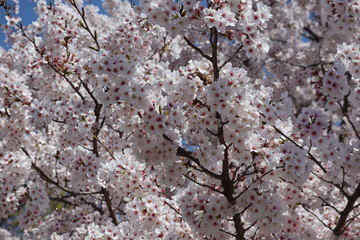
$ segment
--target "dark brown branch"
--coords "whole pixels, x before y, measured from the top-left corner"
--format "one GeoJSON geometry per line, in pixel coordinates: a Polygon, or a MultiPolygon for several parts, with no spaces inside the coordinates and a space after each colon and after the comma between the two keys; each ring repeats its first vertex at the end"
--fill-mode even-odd
{"type": "MultiPolygon", "coordinates": [[[[113,159],[117,161],[116,157],[114,155],[107,146],[105,146],[103,142],[99,140],[97,136],[94,134],[93,133],[93,137],[97,142],[101,143],[100,144],[106,151],[111,157],[113,159]]],[[[92,151],[93,151],[93,149],[89,149],[92,151]]],[[[91,141],[93,140],[87,139],[91,141]]],[[[94,145],[93,146],[94,148],[94,145]]]]}
{"type": "Polygon", "coordinates": [[[223,192],[214,188],[214,187],[201,183],[193,179],[187,175],[185,174],[183,174],[183,176],[196,184],[203,187],[208,188],[213,191],[216,192],[221,193],[219,194],[223,194],[223,192]]]}
{"type": "MultiPolygon", "coordinates": [[[[257,219],[256,221],[255,221],[250,225],[246,228],[245,227],[245,231],[247,231],[255,225],[258,221],[257,219]]],[[[250,238],[253,239],[255,238],[250,238]]]]}
{"type": "Polygon", "coordinates": [[[243,177],[251,175],[255,173],[255,171],[248,173],[246,172],[252,167],[254,166],[252,165],[248,165],[243,173],[238,175],[235,180],[235,175],[232,180],[232,182],[234,183],[235,187],[243,177]]]}
{"type": "Polygon", "coordinates": [[[109,192],[104,188],[102,188],[101,191],[104,197],[105,202],[108,210],[109,211],[109,215],[111,219],[113,224],[116,225],[118,224],[118,222],[115,215],[114,210],[113,210],[111,201],[109,192]]]}
{"type": "Polygon", "coordinates": [[[346,224],[343,228],[342,233],[347,229],[354,220],[360,216],[360,213],[357,214],[349,219],[348,219],[346,224]]]}
{"type": "Polygon", "coordinates": [[[171,41],[170,39],[169,43],[166,43],[166,42],[168,35],[168,31],[163,39],[163,45],[161,49],[161,51],[159,51],[159,61],[161,62],[163,55],[168,45],[171,41]]]}
{"type": "Polygon", "coordinates": [[[276,127],[274,125],[273,127],[277,132],[288,140],[296,146],[302,150],[303,150],[303,146],[299,145],[299,144],[289,137],[276,127]]]}
{"type": "MultiPolygon", "coordinates": [[[[200,163],[199,159],[196,158],[191,155],[191,152],[186,151],[186,150],[181,147],[178,147],[176,155],[182,157],[184,157],[190,160],[196,164],[200,169],[202,171],[208,175],[216,179],[220,179],[220,175],[213,172],[207,169],[200,163]]],[[[166,140],[171,141],[173,141],[165,134],[163,134],[163,136],[166,140]]]]}
{"type": "Polygon", "coordinates": [[[89,95],[93,101],[95,105],[94,112],[94,114],[96,118],[95,120],[96,126],[92,128],[93,138],[91,141],[93,146],[93,150],[92,148],[93,153],[97,156],[99,156],[98,146],[97,143],[101,143],[100,144],[109,154],[115,161],[116,159],[112,152],[99,140],[98,136],[102,127],[104,126],[105,121],[106,117],[103,117],[103,118],[100,124],[101,112],[103,105],[99,103],[99,102],[95,97],[93,94],[93,91],[91,91],[87,84],[79,77],[79,79],[86,91],[89,95]]]}
{"type": "Polygon", "coordinates": [[[360,203],[357,204],[353,207],[354,209],[359,207],[360,205],[360,203]]]}
{"type": "Polygon", "coordinates": [[[123,198],[123,196],[122,196],[120,201],[118,205],[115,209],[115,211],[118,210],[118,211],[123,213],[122,209],[121,211],[120,208],[124,201],[123,198]]]}
{"type": "Polygon", "coordinates": [[[210,61],[212,61],[212,58],[204,53],[201,49],[194,45],[188,38],[184,37],[184,39],[188,45],[198,52],[199,53],[206,59],[210,61]]]}
{"type": "Polygon", "coordinates": [[[247,209],[249,209],[252,205],[252,203],[249,204],[238,214],[243,215],[245,213],[247,209]]]}
{"type": "Polygon", "coordinates": [[[360,136],[354,124],[349,117],[346,111],[343,106],[342,106],[340,102],[337,102],[341,109],[343,114],[346,118],[351,126],[357,138],[360,139],[360,136]]]}
{"type": "MultiPolygon", "coordinates": [[[[100,124],[101,112],[103,105],[97,100],[93,94],[93,93],[85,82],[81,80],[80,76],[79,79],[87,92],[93,101],[95,106],[94,108],[95,122],[95,126],[92,127],[93,138],[92,141],[93,148],[92,151],[95,156],[99,157],[100,155],[98,147],[98,142],[103,146],[112,157],[112,158],[116,160],[113,154],[105,146],[99,139],[99,134],[101,129],[104,124],[105,120],[105,116],[103,119],[100,124]]],[[[115,210],[113,209],[110,194],[108,190],[106,188],[102,188],[100,193],[102,193],[111,219],[113,224],[117,226],[118,222],[115,214],[115,210]]]]}
{"type": "MultiPolygon", "coordinates": [[[[52,63],[47,60],[47,65],[51,68],[58,74],[65,79],[65,80],[71,87],[80,97],[83,100],[81,101],[85,101],[85,99],[82,95],[79,90],[68,78],[65,73],[62,72],[57,69],[52,63]]],[[[31,39],[25,32],[22,25],[21,24],[17,24],[19,25],[16,25],[21,32],[23,36],[31,42],[34,47],[36,52],[37,52],[42,56],[40,57],[44,57],[44,52],[40,50],[35,42],[35,39],[31,39]]]]}
{"type": "Polygon", "coordinates": [[[65,79],[65,80],[71,87],[80,97],[83,100],[81,101],[85,101],[85,99],[79,90],[79,88],[74,85],[68,78],[65,73],[62,72],[57,69],[51,62],[47,61],[47,65],[51,67],[55,72],[65,79]]]}
{"type": "Polygon", "coordinates": [[[315,32],[311,30],[309,26],[305,26],[303,29],[305,33],[304,34],[300,34],[303,36],[313,41],[320,42],[321,42],[322,38],[323,37],[318,36],[315,32]],[[305,34],[306,33],[308,34],[305,34]]]}
{"type": "MultiPolygon", "coordinates": [[[[229,149],[232,144],[226,144],[224,136],[224,128],[223,128],[226,123],[223,122],[220,114],[216,111],[216,119],[220,120],[220,125],[218,126],[217,133],[208,130],[211,134],[217,137],[219,141],[219,143],[225,147],[223,154],[222,167],[221,174],[219,175],[214,173],[203,167],[198,159],[194,158],[191,154],[180,147],[178,147],[177,156],[185,157],[196,164],[204,173],[212,177],[221,181],[221,186],[223,190],[221,193],[227,200],[230,204],[235,205],[236,203],[236,197],[234,197],[234,178],[236,177],[230,178],[230,168],[229,149]]],[[[211,57],[207,55],[199,48],[192,43],[185,36],[184,38],[188,45],[190,46],[203,56],[207,60],[211,61],[213,67],[214,77],[214,81],[218,81],[220,73],[220,69],[228,62],[232,59],[232,57],[225,62],[219,68],[218,63],[218,58],[217,54],[218,48],[218,41],[219,35],[218,31],[214,26],[210,30],[210,42],[212,50],[212,55],[211,57]]],[[[228,233],[233,236],[238,240],[244,240],[246,230],[243,225],[241,218],[242,213],[237,213],[231,218],[234,223],[236,232],[235,234],[228,233]]],[[[204,187],[207,187],[214,191],[220,192],[210,186],[204,185],[204,187]]],[[[234,56],[240,51],[241,47],[239,47],[235,52],[234,56]]],[[[172,141],[165,135],[162,136],[169,141],[172,141]]],[[[202,186],[202,184],[195,181],[195,180],[188,178],[191,180],[202,186]]],[[[247,188],[243,191],[245,191],[249,188],[247,188]]]]}
{"type": "Polygon", "coordinates": [[[302,206],[304,209],[305,210],[317,218],[324,226],[332,231],[334,230],[329,226],[321,219],[316,215],[318,214],[316,214],[310,210],[303,204],[302,205],[302,206]]]}
{"type": "MultiPolygon", "coordinates": [[[[226,198],[228,202],[235,206],[237,197],[234,197],[235,188],[234,187],[234,183],[230,177],[229,164],[230,164],[229,157],[229,149],[232,144],[226,144],[224,137],[224,125],[227,124],[223,122],[220,114],[216,111],[216,118],[220,121],[220,125],[217,131],[216,136],[221,144],[225,147],[223,154],[224,158],[222,162],[222,171],[220,181],[221,179],[221,185],[223,189],[223,194],[226,198]]],[[[245,235],[246,229],[244,229],[243,223],[241,219],[241,215],[245,212],[250,205],[241,212],[235,214],[232,219],[234,223],[236,232],[235,236],[236,240],[245,240],[245,235]]],[[[217,30],[215,29],[216,32],[214,34],[211,38],[217,38],[217,30]]],[[[214,40],[216,44],[217,44],[217,40],[214,40]]],[[[217,68],[217,64],[213,67],[217,68]]],[[[244,192],[247,190],[245,188],[244,192]]]]}
{"type": "Polygon", "coordinates": [[[218,66],[217,52],[218,40],[218,32],[216,28],[214,27],[213,26],[210,30],[210,41],[212,49],[212,53],[211,60],[213,66],[214,76],[214,81],[217,81],[219,77],[219,70],[220,70],[218,66]]]}
{"type": "Polygon", "coordinates": [[[69,201],[65,200],[67,198],[80,196],[80,199],[86,204],[92,206],[94,210],[100,212],[98,213],[103,214],[104,212],[101,208],[96,205],[95,203],[87,201],[84,197],[84,195],[100,194],[101,192],[86,193],[82,193],[74,192],[60,185],[60,183],[53,180],[48,176],[34,163],[30,164],[34,170],[38,173],[41,179],[42,179],[46,182],[51,184],[55,186],[68,194],[68,196],[62,197],[51,197],[50,200],[59,201],[67,204],[74,205],[76,205],[69,201]]]}
{"type": "Polygon", "coordinates": [[[272,236],[277,240],[279,240],[279,239],[273,232],[272,236]]]}
{"type": "Polygon", "coordinates": [[[101,125],[103,125],[103,121],[100,125],[101,112],[103,105],[99,103],[99,102],[95,97],[90,89],[86,83],[85,84],[79,76],[80,83],[81,82],[84,87],[84,88],[89,95],[93,101],[95,106],[94,108],[95,122],[95,126],[92,127],[93,138],[92,141],[93,149],[93,153],[98,157],[100,156],[98,148],[98,136],[99,134],[101,129],[101,125]]]}
{"type": "Polygon", "coordinates": [[[219,68],[220,71],[228,62],[229,62],[234,58],[243,47],[243,45],[242,45],[240,46],[239,46],[232,56],[228,59],[222,64],[221,65],[219,68]]]}
{"type": "Polygon", "coordinates": [[[52,119],[53,122],[64,124],[67,124],[67,121],[65,120],[52,119]]]}
{"type": "Polygon", "coordinates": [[[242,222],[240,213],[238,213],[233,216],[233,220],[235,225],[236,232],[235,236],[236,240],[245,240],[245,231],[246,231],[243,226],[243,224],[242,222]]]}
{"type": "Polygon", "coordinates": [[[180,147],[178,147],[177,152],[177,156],[180,156],[185,157],[194,162],[201,170],[202,171],[208,175],[216,179],[220,179],[220,175],[213,172],[207,169],[202,165],[198,159],[193,157],[190,152],[187,151],[180,147]]]}
{"type": "Polygon", "coordinates": [[[341,166],[342,172],[342,180],[341,187],[344,188],[346,183],[345,180],[345,170],[343,166],[341,166]]]}
{"type": "MultiPolygon", "coordinates": [[[[273,126],[273,127],[277,132],[288,140],[296,146],[302,150],[305,148],[302,146],[301,146],[292,139],[285,134],[280,130],[277,127],[273,126]]],[[[307,157],[317,164],[320,168],[322,171],[326,173],[328,171],[321,165],[320,161],[319,161],[310,153],[310,149],[307,154],[307,157]]]]}
{"type": "Polygon", "coordinates": [[[85,18],[85,12],[83,7],[81,10],[81,12],[77,5],[75,1],[76,0],[69,0],[70,4],[74,7],[81,17],[82,21],[80,24],[90,35],[94,41],[97,47],[98,48],[94,48],[92,47],[90,48],[96,51],[99,51],[101,47],[100,46],[98,42],[97,35],[96,31],[92,32],[85,18]]]}
{"type": "Polygon", "coordinates": [[[98,212],[102,215],[104,214],[104,212],[102,208],[98,206],[93,202],[90,202],[85,199],[84,196],[81,196],[80,199],[86,204],[90,206],[95,210],[98,212]]]}
{"type": "Polygon", "coordinates": [[[236,237],[236,235],[230,232],[226,231],[222,229],[219,229],[219,231],[223,232],[231,236],[236,237]]]}
{"type": "Polygon", "coordinates": [[[30,160],[31,158],[31,157],[28,151],[23,147],[21,147],[21,149],[30,160]]]}
{"type": "Polygon", "coordinates": [[[344,226],[345,228],[347,218],[352,210],[354,209],[354,205],[360,196],[360,183],[359,183],[356,188],[353,194],[352,195],[347,197],[347,203],[344,209],[340,214],[340,217],[334,230],[333,231],[336,236],[340,236],[344,230],[344,226]]]}
{"type": "Polygon", "coordinates": [[[44,180],[44,181],[53,185],[67,193],[71,196],[86,195],[99,194],[102,192],[75,192],[64,187],[60,185],[60,183],[55,181],[52,179],[45,173],[33,162],[32,164],[31,162],[31,167],[39,174],[40,178],[44,180]]]}
{"type": "Polygon", "coordinates": [[[166,201],[163,202],[167,205],[178,214],[182,217],[183,217],[182,213],[180,212],[174,207],[169,203],[166,201]]]}
{"type": "Polygon", "coordinates": [[[237,199],[250,188],[251,185],[249,183],[249,185],[245,187],[243,191],[241,191],[238,195],[233,198],[236,199],[237,199]]]}
{"type": "Polygon", "coordinates": [[[45,180],[44,181],[53,185],[64,191],[73,196],[77,196],[79,194],[75,192],[74,192],[63,187],[57,182],[52,179],[48,176],[34,163],[32,163],[31,166],[39,175],[41,179],[45,180]]]}
{"type": "Polygon", "coordinates": [[[319,196],[313,196],[316,198],[320,199],[325,205],[326,206],[327,206],[331,208],[337,212],[339,215],[340,213],[340,212],[336,207],[332,205],[327,201],[326,200],[319,196]]]}
{"type": "Polygon", "coordinates": [[[332,185],[341,191],[343,195],[347,198],[350,196],[344,189],[342,185],[341,187],[340,185],[333,182],[325,179],[326,178],[321,177],[317,174],[313,172],[310,172],[314,175],[321,180],[327,183],[332,185]]]}

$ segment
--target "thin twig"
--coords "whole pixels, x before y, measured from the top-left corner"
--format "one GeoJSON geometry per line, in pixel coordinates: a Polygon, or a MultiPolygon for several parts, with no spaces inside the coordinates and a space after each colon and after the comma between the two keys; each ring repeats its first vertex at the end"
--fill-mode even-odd
{"type": "Polygon", "coordinates": [[[210,41],[212,49],[212,53],[211,60],[213,66],[214,76],[214,82],[218,80],[219,78],[219,72],[220,70],[218,66],[217,52],[218,40],[218,31],[215,26],[210,29],[210,41]]]}
{"type": "Polygon", "coordinates": [[[358,139],[360,139],[360,136],[355,126],[351,120],[343,107],[340,102],[337,102],[341,109],[343,114],[346,118],[351,126],[354,132],[358,139]]]}
{"type": "Polygon", "coordinates": [[[90,48],[96,51],[99,51],[101,47],[100,46],[98,42],[97,35],[96,31],[92,32],[85,18],[85,11],[83,7],[82,6],[81,12],[77,5],[75,1],[76,0],[69,0],[70,4],[74,7],[81,17],[82,21],[80,24],[90,35],[94,41],[97,47],[97,49],[92,47],[90,48]]]}
{"type": "Polygon", "coordinates": [[[314,195],[314,197],[320,199],[323,203],[324,201],[325,206],[327,206],[331,208],[337,212],[339,215],[340,213],[340,212],[336,207],[332,205],[324,199],[322,197],[314,195]]]}
{"type": "Polygon", "coordinates": [[[322,177],[321,177],[317,174],[313,172],[310,172],[314,175],[321,180],[336,187],[338,189],[339,189],[346,198],[350,197],[350,195],[349,194],[345,192],[344,188],[338,184],[335,183],[331,181],[327,180],[322,177]]]}
{"type": "Polygon", "coordinates": [[[222,229],[219,229],[219,231],[223,232],[231,236],[236,237],[236,235],[230,232],[226,231],[222,229]]]}
{"type": "Polygon", "coordinates": [[[118,222],[113,209],[112,206],[109,190],[108,192],[106,188],[102,188],[101,191],[104,197],[105,202],[108,210],[109,211],[109,215],[111,219],[113,224],[116,225],[118,224],[118,222]]]}
{"type": "Polygon", "coordinates": [[[209,188],[211,190],[215,192],[217,192],[221,194],[223,194],[223,192],[218,190],[213,187],[199,182],[193,179],[187,175],[185,174],[183,174],[183,176],[196,184],[203,187],[209,188]]]}
{"type": "Polygon", "coordinates": [[[198,52],[199,53],[205,58],[210,61],[212,61],[212,58],[204,53],[201,49],[194,45],[188,38],[184,37],[184,39],[188,45],[198,52]]]}
{"type": "Polygon", "coordinates": [[[219,68],[219,70],[221,69],[229,62],[236,56],[241,49],[242,49],[243,45],[240,45],[231,57],[229,58],[222,64],[221,65],[219,68]]]}
{"type": "MultiPolygon", "coordinates": [[[[280,134],[296,146],[302,150],[305,148],[302,146],[301,146],[292,139],[285,134],[280,130],[277,127],[273,126],[274,129],[280,134]]],[[[320,168],[323,172],[327,173],[327,170],[321,165],[320,161],[319,161],[310,153],[310,149],[307,153],[307,157],[316,163],[320,168]]]]}
{"type": "Polygon", "coordinates": [[[180,212],[176,209],[174,208],[176,207],[174,207],[169,203],[166,201],[163,202],[167,205],[178,214],[182,217],[183,217],[182,213],[180,212]]]}
{"type": "Polygon", "coordinates": [[[303,203],[302,206],[307,212],[308,212],[317,218],[324,226],[332,231],[334,230],[329,226],[321,219],[313,212],[308,209],[303,203]]]}

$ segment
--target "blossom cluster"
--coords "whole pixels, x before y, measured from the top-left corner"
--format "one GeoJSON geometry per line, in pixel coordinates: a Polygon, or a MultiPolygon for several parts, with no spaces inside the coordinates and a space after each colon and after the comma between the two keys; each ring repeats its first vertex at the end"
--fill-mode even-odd
{"type": "Polygon", "coordinates": [[[23,239],[213,239],[358,239],[360,234],[360,185],[359,130],[360,72],[358,27],[359,15],[359,1],[326,0],[322,1],[216,0],[207,1],[189,0],[141,0],[138,6],[119,0],[102,0],[105,14],[89,2],[78,0],[56,1],[49,6],[45,0],[38,0],[35,9],[39,18],[28,26],[20,24],[21,19],[4,3],[7,21],[4,29],[13,44],[9,50],[0,49],[0,218],[8,221],[17,220],[23,239]]]}

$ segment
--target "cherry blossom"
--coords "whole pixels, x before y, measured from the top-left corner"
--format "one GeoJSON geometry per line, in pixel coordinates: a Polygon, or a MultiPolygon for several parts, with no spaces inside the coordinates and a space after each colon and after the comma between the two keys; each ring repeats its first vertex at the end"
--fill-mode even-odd
{"type": "Polygon", "coordinates": [[[358,239],[360,234],[360,109],[360,58],[359,17],[360,1],[325,0],[321,1],[221,0],[202,1],[194,0],[143,0],[138,4],[116,0],[102,0],[104,13],[89,1],[57,0],[50,4],[43,0],[38,0],[34,9],[38,18],[27,26],[23,26],[17,0],[13,7],[6,1],[1,2],[5,23],[2,27],[11,46],[8,50],[0,49],[0,213],[0,238],[47,239],[55,240],[78,239],[342,239],[358,239]],[[8,226],[17,223],[17,235],[8,226]]]}

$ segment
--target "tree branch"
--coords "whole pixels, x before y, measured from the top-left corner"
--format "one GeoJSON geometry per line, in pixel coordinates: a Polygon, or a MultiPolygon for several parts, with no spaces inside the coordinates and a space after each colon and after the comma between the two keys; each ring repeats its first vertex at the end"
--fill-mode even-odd
{"type": "Polygon", "coordinates": [[[342,106],[340,102],[337,102],[341,109],[343,114],[346,118],[351,126],[357,138],[360,139],[360,136],[354,124],[349,117],[346,111],[343,106],[342,106]]]}
{"type": "MultiPolygon", "coordinates": [[[[302,150],[305,148],[302,146],[301,146],[292,139],[285,134],[280,130],[276,127],[274,125],[273,128],[280,134],[296,146],[302,150]]],[[[323,172],[327,173],[327,170],[321,165],[320,161],[319,161],[310,153],[310,149],[307,154],[307,157],[316,163],[320,168],[323,172]]]]}
{"type": "Polygon", "coordinates": [[[305,210],[317,218],[324,226],[332,231],[334,230],[329,226],[321,219],[313,212],[307,208],[303,203],[302,206],[304,209],[305,210]]]}
{"type": "Polygon", "coordinates": [[[113,210],[111,201],[109,192],[104,188],[102,188],[101,191],[104,197],[107,208],[109,212],[109,214],[113,224],[116,225],[118,225],[118,222],[115,215],[114,210],[113,210]]]}
{"type": "Polygon", "coordinates": [[[184,37],[184,39],[188,45],[198,52],[199,53],[206,59],[210,61],[212,61],[212,58],[204,53],[201,49],[194,45],[188,38],[184,37]]]}
{"type": "Polygon", "coordinates": [[[359,183],[356,188],[354,192],[351,196],[347,197],[347,203],[344,209],[340,214],[340,217],[334,230],[333,231],[336,236],[340,236],[344,230],[345,228],[347,218],[352,210],[354,209],[354,205],[360,196],[360,183],[359,183]]]}
{"type": "Polygon", "coordinates": [[[85,11],[83,7],[82,8],[80,12],[80,10],[75,1],[76,0],[69,0],[70,4],[74,7],[81,17],[82,21],[80,24],[90,35],[94,41],[97,47],[98,48],[89,47],[92,49],[96,51],[99,51],[101,47],[100,46],[97,38],[97,34],[96,31],[92,32],[85,18],[85,11]]]}
{"type": "Polygon", "coordinates": [[[220,71],[228,62],[229,62],[234,58],[243,47],[243,45],[240,45],[231,57],[228,59],[222,64],[221,65],[219,68],[220,71]]]}

